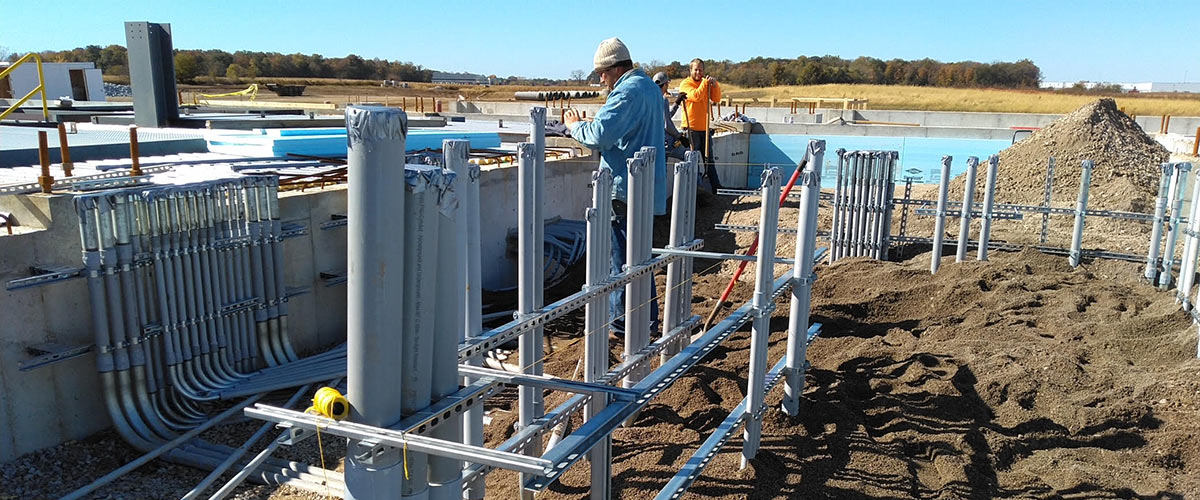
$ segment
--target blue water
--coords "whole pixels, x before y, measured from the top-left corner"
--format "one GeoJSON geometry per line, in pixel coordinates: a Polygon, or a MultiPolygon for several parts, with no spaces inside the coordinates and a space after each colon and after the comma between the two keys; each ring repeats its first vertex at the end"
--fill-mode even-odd
{"type": "Polygon", "coordinates": [[[1010,140],[992,140],[912,137],[848,136],[818,136],[773,134],[752,134],[750,140],[748,161],[751,165],[748,170],[747,186],[756,187],[760,185],[760,177],[765,165],[780,167],[783,178],[787,179],[804,156],[810,139],[826,139],[826,147],[822,177],[822,187],[834,187],[838,156],[834,152],[841,147],[847,150],[893,150],[899,152],[896,180],[901,182],[907,177],[912,177],[914,183],[940,183],[941,158],[945,155],[952,156],[951,178],[966,171],[967,156],[977,156],[984,165],[989,155],[995,154],[1012,144],[1010,140]]]}

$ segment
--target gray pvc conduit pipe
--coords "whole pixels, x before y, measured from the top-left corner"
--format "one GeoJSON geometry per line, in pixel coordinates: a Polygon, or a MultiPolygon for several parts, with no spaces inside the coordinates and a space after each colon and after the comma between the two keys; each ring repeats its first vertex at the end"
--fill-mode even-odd
{"type": "Polygon", "coordinates": [[[956,262],[962,262],[966,260],[972,215],[975,186],[977,176],[978,158],[974,156],[969,156],[967,160],[967,175],[964,190],[964,197],[960,217],[960,224],[957,247],[956,262]]]}
{"type": "MultiPolygon", "coordinates": [[[[1081,261],[1081,244],[1092,170],[1094,165],[1091,160],[1083,160],[1080,189],[1075,215],[1075,222],[1069,258],[1071,267],[1077,267],[1081,261]]],[[[1173,251],[1173,238],[1168,238],[1168,251],[1166,265],[1166,279],[1169,283],[1169,274],[1173,251]]]]}
{"type": "Polygon", "coordinates": [[[950,169],[952,162],[952,156],[946,154],[942,158],[936,215],[934,232],[932,236],[933,239],[931,261],[931,274],[935,274],[940,266],[942,251],[943,240],[945,231],[945,224],[948,189],[950,178],[950,169]]]}
{"type": "MultiPolygon", "coordinates": [[[[1175,163],[1175,178],[1172,183],[1171,210],[1171,216],[1169,220],[1169,229],[1166,236],[1166,246],[1162,268],[1163,272],[1159,276],[1158,286],[1162,290],[1167,289],[1173,281],[1173,264],[1179,224],[1182,217],[1182,210],[1188,175],[1191,165],[1187,163],[1175,163]]],[[[1086,188],[1082,189],[1080,198],[1083,202],[1081,206],[1086,207],[1086,188]]],[[[1090,177],[1090,170],[1086,175],[1090,177]]]]}
{"type": "Polygon", "coordinates": [[[1168,201],[1168,193],[1171,183],[1171,178],[1174,168],[1172,163],[1164,161],[1161,166],[1160,182],[1155,206],[1154,217],[1144,277],[1153,283],[1157,276],[1159,255],[1165,214],[1168,201]]]}

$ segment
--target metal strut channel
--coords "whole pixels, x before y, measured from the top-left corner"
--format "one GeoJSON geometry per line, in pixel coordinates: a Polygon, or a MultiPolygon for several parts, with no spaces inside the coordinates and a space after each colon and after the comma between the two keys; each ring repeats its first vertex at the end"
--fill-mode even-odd
{"type": "MultiPolygon", "coordinates": [[[[679,498],[696,479],[734,433],[744,422],[747,416],[748,397],[743,399],[726,418],[702,444],[685,464],[656,496],[654,500],[673,500],[679,498]]],[[[785,370],[786,356],[783,356],[767,373],[764,392],[770,392],[783,376],[785,370]]],[[[814,322],[807,330],[807,342],[811,344],[812,340],[819,334],[822,324],[814,322]]],[[[751,413],[759,413],[765,409],[765,405],[751,413]]]]}
{"type": "MultiPolygon", "coordinates": [[[[459,361],[464,361],[491,350],[533,328],[541,326],[570,312],[580,308],[599,295],[611,292],[642,275],[659,269],[681,257],[670,255],[662,255],[630,268],[622,274],[610,277],[605,281],[547,305],[521,318],[486,332],[459,345],[458,355],[459,361]]],[[[682,250],[694,250],[703,246],[703,240],[697,239],[678,248],[682,250]]]]}
{"type": "Polygon", "coordinates": [[[84,269],[66,266],[59,266],[50,268],[44,268],[32,267],[31,271],[38,274],[26,278],[22,278],[11,280],[6,283],[6,290],[10,291],[38,286],[70,279],[83,276],[84,269]]]}
{"type": "MultiPolygon", "coordinates": [[[[573,433],[563,438],[558,445],[546,452],[542,458],[551,462],[552,468],[544,475],[536,475],[524,485],[525,490],[537,492],[543,490],[559,478],[564,471],[586,455],[587,451],[630,417],[639,411],[661,392],[672,385],[677,379],[702,360],[734,332],[749,320],[753,308],[748,302],[719,323],[697,340],[637,383],[632,389],[641,393],[637,400],[625,402],[612,402],[596,416],[586,422],[573,433]]],[[[775,280],[771,301],[790,289],[793,283],[789,272],[775,280]]]]}
{"type": "Polygon", "coordinates": [[[247,416],[279,423],[285,428],[297,427],[314,431],[319,426],[324,433],[398,449],[407,448],[412,451],[477,463],[483,463],[507,469],[534,474],[542,474],[552,471],[552,462],[544,459],[422,436],[399,431],[350,422],[338,421],[316,415],[258,404],[243,411],[247,416]]]}

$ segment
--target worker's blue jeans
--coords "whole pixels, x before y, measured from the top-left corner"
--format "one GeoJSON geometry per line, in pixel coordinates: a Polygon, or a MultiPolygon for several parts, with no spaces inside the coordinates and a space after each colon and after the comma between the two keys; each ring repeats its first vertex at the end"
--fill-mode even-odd
{"type": "MultiPolygon", "coordinates": [[[[627,220],[624,202],[614,201],[614,214],[612,224],[612,238],[611,275],[616,275],[623,272],[626,261],[626,236],[627,220]]],[[[612,333],[616,335],[623,335],[625,328],[625,288],[622,287],[610,294],[610,306],[612,333]]],[[[650,330],[652,334],[658,323],[658,307],[654,282],[650,279],[648,289],[650,300],[650,330]]]]}

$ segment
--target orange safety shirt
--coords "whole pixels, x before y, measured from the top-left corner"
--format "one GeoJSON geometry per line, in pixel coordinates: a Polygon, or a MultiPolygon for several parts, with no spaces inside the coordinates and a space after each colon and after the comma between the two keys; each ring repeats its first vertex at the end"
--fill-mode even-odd
{"type": "Polygon", "coordinates": [[[698,83],[689,77],[684,79],[679,88],[680,92],[684,93],[687,97],[684,103],[685,111],[681,126],[692,130],[707,131],[709,104],[705,101],[706,95],[712,103],[719,103],[721,98],[720,85],[714,82],[710,87],[707,77],[698,83]]]}

